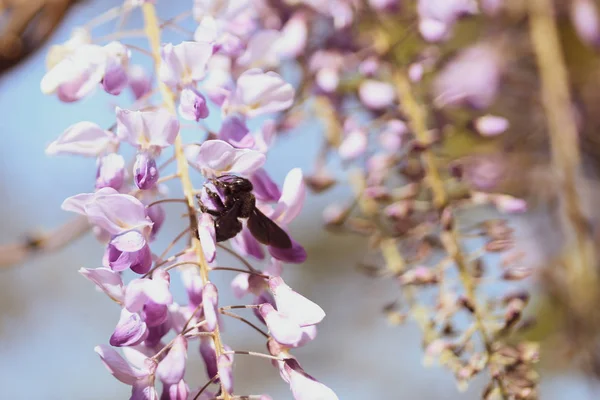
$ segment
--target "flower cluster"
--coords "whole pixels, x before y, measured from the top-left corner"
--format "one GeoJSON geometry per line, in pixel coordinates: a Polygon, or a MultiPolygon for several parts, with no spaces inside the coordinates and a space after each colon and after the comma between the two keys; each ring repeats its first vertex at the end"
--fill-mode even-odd
{"type": "Polygon", "coordinates": [[[74,123],[46,148],[49,155],[77,155],[96,159],[97,171],[92,191],[66,198],[61,208],[85,216],[99,241],[106,245],[101,268],[83,269],[79,272],[122,308],[109,342],[95,349],[108,370],[120,381],[132,387],[131,399],[235,399],[233,373],[234,355],[241,354],[271,359],[296,399],[338,399],[333,391],[305,372],[290,351],[312,341],[325,314],[322,308],[287,286],[282,277],[283,263],[302,263],[306,258],[306,250],[288,234],[288,227],[300,213],[306,196],[302,170],[292,168],[281,187],[275,183],[263,167],[280,126],[276,119],[266,119],[291,108],[295,100],[295,88],[272,69],[291,51],[288,46],[303,28],[300,15],[283,31],[269,29],[271,15],[249,1],[239,8],[235,2],[214,3],[197,0],[193,10],[198,29],[190,40],[158,47],[152,35],[159,35],[159,22],[152,2],[127,2],[118,10],[128,12],[142,11],[151,51],[158,61],[156,90],[148,73],[132,60],[136,48],[117,40],[104,45],[92,44],[88,29],[77,29],[68,42],[53,47],[48,59],[48,71],[41,83],[42,92],[56,95],[62,102],[74,102],[89,96],[99,87],[112,96],[120,96],[129,87],[136,100],[130,107],[115,107],[115,124],[107,130],[90,120],[74,123]],[[219,329],[222,317],[235,319],[251,325],[263,335],[268,353],[241,352],[227,346],[219,329]],[[185,204],[190,225],[161,253],[154,243],[167,216],[163,206],[166,201],[185,204]],[[238,271],[231,288],[237,297],[251,296],[252,302],[246,306],[226,306],[219,302],[219,290],[209,277],[218,271],[238,271]],[[204,360],[209,381],[195,389],[185,378],[186,359],[194,353],[204,360]],[[177,270],[187,292],[187,303],[176,303],[171,292],[171,280],[177,270]],[[249,183],[250,189],[244,200],[233,196],[226,184],[231,177],[249,183]],[[190,121],[203,139],[185,145],[181,140],[182,120],[190,121]],[[172,179],[181,179],[184,198],[168,198],[162,183],[172,179]],[[243,264],[243,268],[220,267],[218,252],[231,251],[243,264]],[[265,330],[232,312],[235,307],[252,309],[265,330]],[[203,122],[209,115],[222,121],[217,133],[208,130],[203,122]],[[192,168],[206,181],[197,189],[192,188],[192,168]],[[188,245],[170,257],[169,251],[187,236],[188,245]],[[135,158],[127,163],[121,150],[133,146],[135,158]],[[165,176],[163,170],[176,160],[177,173],[165,176]],[[158,90],[165,101],[153,104],[152,100],[158,90]],[[268,266],[263,271],[252,263],[264,261],[268,266]],[[218,243],[230,238],[231,248],[218,243]],[[275,233],[286,240],[268,239],[275,233]],[[161,396],[156,384],[163,383],[161,396]],[[255,123],[262,116],[262,126],[255,123]]]}
{"type": "MultiPolygon", "coordinates": [[[[96,158],[97,172],[93,191],[68,198],[62,208],[86,216],[98,239],[107,246],[101,268],[80,271],[122,308],[110,342],[95,349],[114,376],[132,387],[132,398],[156,398],[156,379],[162,382],[164,399],[261,398],[234,395],[232,367],[235,353],[271,359],[296,399],[337,399],[332,390],[306,373],[291,352],[313,340],[325,313],[320,307],[291,288],[282,280],[283,263],[303,263],[307,255],[302,245],[289,236],[289,226],[300,213],[307,188],[318,194],[339,183],[329,161],[334,156],[349,173],[354,196],[346,206],[338,200],[323,212],[326,228],[367,236],[371,247],[363,266],[370,275],[392,277],[401,298],[384,309],[391,322],[413,317],[422,329],[426,361],[439,360],[455,374],[460,389],[484,370],[491,377],[483,397],[529,399],[537,397],[537,344],[510,338],[532,325],[523,315],[530,294],[510,284],[530,277],[534,271],[524,266],[508,217],[528,211],[527,191],[541,180],[510,153],[522,140],[525,154],[551,148],[553,157],[577,157],[576,135],[600,124],[583,121],[592,116],[590,88],[581,89],[581,102],[570,101],[567,82],[548,85],[561,75],[558,61],[539,61],[561,50],[543,51],[534,36],[551,28],[555,15],[569,17],[579,45],[595,48],[600,44],[600,20],[593,0],[574,0],[553,10],[551,0],[530,0],[523,6],[499,0],[194,0],[192,13],[194,28],[181,43],[160,45],[160,29],[172,27],[189,15],[159,21],[152,1],[128,1],[99,20],[142,9],[150,51],[116,40],[103,45],[92,42],[89,27],[75,30],[70,41],[52,48],[41,89],[65,102],[76,102],[100,88],[110,95],[119,97],[128,88],[136,100],[130,107],[115,108],[115,124],[107,130],[90,121],[75,123],[46,148],[49,155],[68,154],[96,158]],[[291,169],[280,187],[263,167],[278,136],[295,128],[309,112],[323,121],[323,145],[312,174],[305,176],[300,169],[291,169]],[[219,328],[222,315],[251,325],[265,337],[268,354],[237,351],[226,346],[219,328]],[[189,226],[160,254],[153,242],[166,217],[164,201],[185,204],[189,226]],[[190,389],[184,377],[188,348],[195,340],[210,381],[198,389],[190,389]],[[250,299],[245,306],[223,306],[208,272],[237,271],[230,288],[236,297],[250,299]],[[187,304],[175,304],[169,288],[172,272],[179,271],[187,292],[187,304]],[[167,198],[162,183],[173,178],[181,180],[184,198],[167,198]],[[157,65],[153,75],[132,61],[136,52],[151,54],[157,65]],[[220,267],[219,252],[233,253],[245,268],[220,267]],[[266,331],[231,310],[250,308],[266,331]],[[191,126],[202,139],[183,144],[181,130],[191,126]],[[523,141],[521,133],[537,131],[551,139],[523,141]],[[466,223],[463,214],[483,210],[486,218],[466,223]],[[120,146],[135,148],[135,159],[126,164],[120,146]],[[184,237],[189,245],[171,257],[168,252],[184,237]],[[567,126],[565,139],[557,135],[556,120],[567,126]],[[163,169],[176,160],[177,173],[165,176],[163,169]],[[487,297],[489,280],[503,293],[487,297]],[[207,117],[219,121],[218,129],[208,130],[207,117]],[[191,173],[203,178],[203,185],[192,186],[191,173]],[[128,282],[124,279],[128,270],[138,275],[128,282]],[[574,148],[556,152],[565,142],[574,148]],[[544,102],[535,94],[541,85],[544,102]],[[121,346],[125,359],[112,348],[121,346]]],[[[590,236],[575,188],[576,169],[556,180],[566,195],[566,220],[570,220],[582,255],[590,236]]],[[[572,165],[572,160],[552,159],[556,166],[572,165]]]]}

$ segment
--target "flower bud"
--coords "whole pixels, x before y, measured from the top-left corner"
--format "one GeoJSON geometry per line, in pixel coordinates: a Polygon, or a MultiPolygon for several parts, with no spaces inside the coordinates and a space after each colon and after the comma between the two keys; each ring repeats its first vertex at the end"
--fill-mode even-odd
{"type": "Polygon", "coordinates": [[[198,120],[207,118],[209,114],[209,110],[207,106],[205,97],[194,89],[187,88],[182,90],[178,110],[181,117],[187,120],[200,121],[198,120]]]}
{"type": "Polygon", "coordinates": [[[112,153],[98,159],[97,166],[98,166],[96,178],[96,189],[100,189],[106,187],[110,187],[116,190],[119,190],[123,184],[125,176],[125,163],[124,159],[120,154],[112,153]]]}
{"type": "Polygon", "coordinates": [[[154,158],[149,152],[141,152],[137,154],[134,166],[134,180],[136,185],[139,189],[146,190],[154,187],[159,178],[159,171],[154,158]]]}

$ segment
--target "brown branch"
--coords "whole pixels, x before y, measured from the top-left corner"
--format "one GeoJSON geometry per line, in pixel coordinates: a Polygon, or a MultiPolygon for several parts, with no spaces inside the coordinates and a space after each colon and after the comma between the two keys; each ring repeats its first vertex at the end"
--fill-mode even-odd
{"type": "Polygon", "coordinates": [[[91,229],[91,227],[86,217],[78,216],[65,224],[53,230],[42,233],[35,233],[27,235],[26,239],[19,243],[13,243],[4,245],[0,245],[0,268],[8,267],[26,262],[29,258],[42,253],[50,253],[61,249],[73,241],[81,237],[91,229]]]}

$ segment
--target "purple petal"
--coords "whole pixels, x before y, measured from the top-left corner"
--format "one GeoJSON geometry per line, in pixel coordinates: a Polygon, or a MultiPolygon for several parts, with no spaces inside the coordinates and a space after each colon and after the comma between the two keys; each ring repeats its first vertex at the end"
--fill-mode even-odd
{"type": "Polygon", "coordinates": [[[218,373],[217,364],[217,360],[215,347],[213,339],[208,337],[201,337],[200,342],[200,352],[206,368],[207,374],[209,379],[211,379],[218,373]]]}
{"type": "Polygon", "coordinates": [[[169,286],[168,282],[162,279],[154,279],[142,278],[142,279],[133,279],[127,286],[125,297],[125,306],[129,311],[134,312],[140,311],[144,305],[149,300],[157,304],[168,305],[172,303],[173,301],[172,295],[169,290],[169,286]]]}
{"type": "MultiPolygon", "coordinates": [[[[84,205],[84,211],[91,223],[96,225],[114,235],[118,235],[131,230],[150,231],[152,222],[146,217],[145,206],[136,198],[130,195],[115,193],[114,189],[104,188],[93,194],[84,205]]],[[[63,204],[69,204],[69,198],[63,204]]]]}
{"type": "Polygon", "coordinates": [[[270,67],[277,66],[279,62],[279,52],[278,41],[283,34],[277,30],[269,29],[265,30],[260,30],[253,35],[248,41],[245,52],[235,61],[241,66],[248,67],[270,67]]]}
{"type": "Polygon", "coordinates": [[[476,119],[474,123],[475,128],[482,136],[487,137],[491,137],[496,136],[503,133],[508,129],[510,124],[508,120],[502,117],[491,115],[486,115],[476,119]]]}
{"type": "Polygon", "coordinates": [[[249,134],[249,131],[243,119],[238,116],[229,116],[224,120],[220,131],[219,132],[219,138],[229,143],[236,148],[253,148],[255,144],[253,136],[249,134]]]}
{"type": "Polygon", "coordinates": [[[263,168],[259,169],[249,178],[254,188],[254,193],[257,199],[267,202],[274,202],[279,200],[281,196],[281,192],[277,184],[271,179],[266,171],[263,168]]]}
{"type": "Polygon", "coordinates": [[[161,396],[161,400],[187,400],[189,395],[190,391],[189,387],[183,379],[179,383],[170,385],[165,385],[163,389],[163,393],[161,396]]]}
{"type": "Polygon", "coordinates": [[[282,111],[288,108],[293,104],[295,92],[293,87],[282,79],[280,75],[272,71],[266,73],[259,69],[251,69],[246,71],[238,78],[234,102],[236,106],[241,107],[240,111],[248,117],[253,118],[260,115],[282,111]]]}
{"type": "Polygon", "coordinates": [[[295,400],[312,400],[316,399],[325,400],[337,400],[338,398],[336,394],[328,387],[317,381],[311,376],[307,374],[302,369],[295,359],[286,359],[284,367],[284,371],[288,374],[290,387],[292,391],[295,400]]]}
{"type": "Polygon", "coordinates": [[[102,86],[104,90],[108,93],[112,95],[119,95],[125,87],[127,87],[128,82],[128,78],[127,71],[123,67],[123,66],[117,63],[112,62],[108,64],[108,65],[104,76],[102,80],[102,86]]]}
{"type": "Polygon", "coordinates": [[[113,238],[109,244],[107,250],[107,257],[109,266],[115,271],[122,271],[130,268],[135,272],[142,274],[148,272],[152,264],[152,255],[149,247],[144,237],[137,231],[130,231],[113,238]]]}
{"type": "Polygon", "coordinates": [[[207,331],[211,332],[215,330],[217,326],[218,320],[217,316],[218,312],[218,291],[215,285],[209,282],[204,286],[202,293],[202,302],[205,322],[204,329],[207,331]]]}
{"type": "Polygon", "coordinates": [[[494,100],[500,83],[501,65],[501,58],[496,49],[490,45],[478,44],[461,51],[436,77],[434,84],[434,91],[436,95],[435,103],[440,106],[457,105],[465,104],[480,109],[488,108],[494,100]]]}
{"type": "Polygon", "coordinates": [[[86,156],[91,157],[95,157],[105,151],[111,143],[116,143],[116,139],[112,133],[103,129],[95,123],[84,121],[70,126],[60,135],[58,139],[50,144],[46,149],[46,154],[50,155],[69,154],[86,156]]]}
{"type": "Polygon", "coordinates": [[[259,312],[266,324],[272,337],[279,343],[286,346],[295,346],[302,338],[302,329],[293,319],[275,310],[271,304],[262,304],[259,308],[259,312]]]}
{"type": "Polygon", "coordinates": [[[581,40],[590,45],[595,46],[600,45],[600,21],[596,4],[590,0],[576,0],[571,3],[571,17],[574,26],[581,40]]]}
{"type": "Polygon", "coordinates": [[[214,222],[211,216],[207,214],[203,213],[199,218],[198,227],[198,233],[199,237],[205,257],[207,262],[213,262],[216,257],[216,235],[214,226],[214,222]]]}
{"type": "Polygon", "coordinates": [[[184,378],[187,355],[187,340],[180,335],[175,338],[172,346],[163,360],[158,365],[156,372],[158,378],[164,383],[168,385],[178,384],[184,378]]]}
{"type": "Polygon", "coordinates": [[[178,110],[181,117],[187,120],[196,121],[207,118],[209,114],[209,110],[204,96],[194,89],[190,88],[182,89],[178,110]]]}
{"type": "Polygon", "coordinates": [[[281,30],[282,35],[278,42],[278,47],[279,55],[283,58],[295,58],[303,53],[306,46],[308,35],[308,17],[307,13],[300,11],[296,11],[283,27],[281,30]]]}
{"type": "Polygon", "coordinates": [[[268,250],[271,256],[275,258],[284,262],[301,264],[307,259],[307,254],[304,248],[297,242],[292,238],[292,247],[288,249],[283,249],[271,246],[268,246],[268,250]]]}
{"type": "Polygon", "coordinates": [[[146,339],[148,333],[146,324],[142,321],[140,316],[136,313],[131,313],[125,309],[122,309],[120,318],[114,332],[111,336],[109,343],[113,346],[117,347],[137,345],[146,339]]]}
{"type": "Polygon", "coordinates": [[[338,148],[338,152],[342,160],[351,160],[356,158],[364,154],[367,148],[368,142],[367,135],[365,131],[361,129],[354,129],[347,133],[344,139],[338,148]]]}
{"type": "Polygon", "coordinates": [[[233,172],[245,175],[249,175],[258,169],[262,167],[266,159],[264,154],[253,150],[245,149],[236,149],[226,142],[219,140],[207,140],[200,146],[189,146],[186,150],[186,155],[189,162],[196,168],[197,168],[207,175],[221,175],[226,173],[233,172]]]}
{"type": "Polygon", "coordinates": [[[213,53],[213,45],[206,42],[197,42],[185,41],[177,45],[167,44],[161,50],[162,60],[159,71],[159,79],[169,86],[185,85],[197,81],[201,80],[205,77],[207,63],[213,53]]]}
{"type": "Polygon", "coordinates": [[[154,386],[154,381],[153,377],[147,377],[144,379],[142,379],[135,382],[132,387],[132,394],[129,400],[158,400],[158,394],[154,386]]]}
{"type": "Polygon", "coordinates": [[[137,187],[142,190],[146,190],[154,188],[159,178],[159,171],[154,157],[148,151],[142,151],[136,155],[135,163],[133,168],[134,174],[134,181],[137,187]]]}
{"type": "Polygon", "coordinates": [[[85,44],[80,46],[70,55],[59,62],[48,71],[42,79],[40,85],[41,91],[45,94],[51,94],[57,92],[58,96],[61,101],[70,102],[76,101],[91,93],[97,86],[103,78],[105,71],[107,59],[107,54],[101,46],[89,44],[85,44]]]}
{"type": "Polygon", "coordinates": [[[128,80],[129,86],[133,94],[135,99],[138,100],[149,93],[152,88],[152,78],[146,72],[142,66],[138,65],[130,65],[128,72],[128,80]]]}
{"type": "Polygon", "coordinates": [[[392,106],[396,96],[394,87],[388,83],[372,80],[366,80],[359,86],[359,97],[362,103],[368,108],[378,110],[392,106]]]}
{"type": "Polygon", "coordinates": [[[298,216],[302,209],[306,195],[305,183],[301,168],[293,168],[287,175],[284,182],[281,196],[278,202],[277,208],[272,218],[282,225],[287,225],[291,222],[298,216]]]}
{"type": "Polygon", "coordinates": [[[153,111],[135,111],[123,109],[116,107],[117,127],[117,135],[121,140],[129,142],[132,145],[141,148],[156,151],[168,147],[173,144],[179,131],[179,122],[176,117],[164,109],[160,109],[153,111]]]}
{"type": "Polygon", "coordinates": [[[274,277],[269,279],[269,286],[274,296],[278,311],[290,317],[302,327],[318,324],[325,317],[325,313],[322,308],[310,300],[294,291],[287,285],[286,285],[281,277],[274,277]]]}
{"type": "Polygon", "coordinates": [[[153,222],[152,229],[150,235],[150,240],[154,240],[155,237],[159,231],[165,221],[166,215],[164,208],[159,204],[155,204],[148,208],[147,209],[147,217],[153,222]]]}
{"type": "Polygon", "coordinates": [[[168,320],[169,314],[168,307],[165,305],[155,303],[149,300],[144,306],[141,315],[144,321],[149,328],[154,327],[160,326],[168,320]]]}
{"type": "Polygon", "coordinates": [[[121,277],[119,273],[107,268],[88,269],[82,268],[79,271],[83,276],[95,284],[112,299],[121,303],[124,301],[124,286],[121,277]]]}
{"type": "Polygon", "coordinates": [[[202,296],[203,282],[198,267],[194,265],[189,266],[183,266],[180,268],[182,281],[185,288],[191,305],[196,306],[202,303],[202,296]]]}
{"type": "Polygon", "coordinates": [[[93,350],[100,356],[103,363],[112,375],[121,382],[131,386],[139,379],[147,375],[147,372],[144,372],[132,367],[112,348],[106,345],[98,345],[93,350]]]}
{"type": "Polygon", "coordinates": [[[232,393],[233,391],[233,354],[226,355],[222,354],[219,357],[217,361],[217,366],[219,378],[221,384],[227,392],[232,393]]]}
{"type": "Polygon", "coordinates": [[[172,320],[168,314],[167,319],[162,323],[156,326],[148,326],[148,335],[144,341],[144,345],[153,348],[160,345],[162,349],[162,345],[160,343],[163,337],[168,334],[173,326],[172,320]]]}
{"type": "Polygon", "coordinates": [[[241,232],[233,238],[231,242],[234,248],[241,254],[245,256],[251,256],[259,260],[264,259],[265,255],[262,245],[257,241],[248,229],[244,227],[241,232]]]}
{"type": "Polygon", "coordinates": [[[98,159],[97,166],[96,184],[95,186],[97,190],[105,187],[110,187],[119,190],[123,185],[125,177],[125,160],[120,154],[112,153],[98,159]]]}

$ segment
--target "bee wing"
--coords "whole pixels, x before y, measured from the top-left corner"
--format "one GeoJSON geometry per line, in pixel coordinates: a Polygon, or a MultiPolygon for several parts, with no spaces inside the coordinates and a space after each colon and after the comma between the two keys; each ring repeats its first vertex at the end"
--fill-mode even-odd
{"type": "Polygon", "coordinates": [[[287,233],[274,222],[255,207],[249,216],[247,225],[253,236],[260,242],[266,245],[270,245],[274,247],[286,249],[292,247],[292,243],[287,233]]]}

